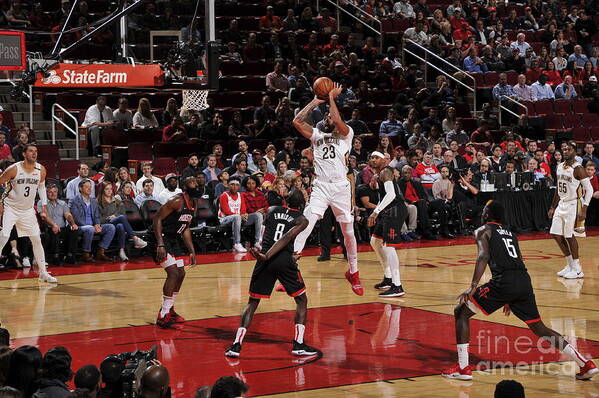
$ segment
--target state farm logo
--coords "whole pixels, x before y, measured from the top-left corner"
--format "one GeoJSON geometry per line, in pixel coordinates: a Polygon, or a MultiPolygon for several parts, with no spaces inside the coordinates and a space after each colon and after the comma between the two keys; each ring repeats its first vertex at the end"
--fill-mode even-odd
{"type": "Polygon", "coordinates": [[[55,70],[49,72],[49,76],[46,78],[42,78],[42,83],[45,84],[58,84],[61,82],[61,78],[58,76],[57,75],[55,70]]]}
{"type": "Polygon", "coordinates": [[[98,84],[126,84],[128,80],[128,73],[122,72],[106,72],[105,70],[101,69],[94,71],[90,71],[86,70],[82,72],[74,70],[65,69],[60,76],[55,70],[49,71],[49,77],[41,79],[43,84],[91,84],[89,85],[98,84]]]}

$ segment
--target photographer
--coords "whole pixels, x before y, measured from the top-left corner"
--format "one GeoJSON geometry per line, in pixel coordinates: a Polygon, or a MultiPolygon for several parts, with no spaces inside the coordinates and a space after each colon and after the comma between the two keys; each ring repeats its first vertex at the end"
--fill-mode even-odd
{"type": "Polygon", "coordinates": [[[170,383],[170,378],[168,370],[158,362],[154,360],[154,364],[146,369],[142,376],[140,386],[140,398],[168,398],[171,396],[170,383]]]}

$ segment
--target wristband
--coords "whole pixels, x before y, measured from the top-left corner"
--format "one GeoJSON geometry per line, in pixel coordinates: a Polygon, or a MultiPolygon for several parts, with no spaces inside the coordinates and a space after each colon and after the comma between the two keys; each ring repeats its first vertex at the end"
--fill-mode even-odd
{"type": "Polygon", "coordinates": [[[158,245],[157,248],[161,248],[160,247],[164,248],[166,246],[164,245],[158,245]]]}

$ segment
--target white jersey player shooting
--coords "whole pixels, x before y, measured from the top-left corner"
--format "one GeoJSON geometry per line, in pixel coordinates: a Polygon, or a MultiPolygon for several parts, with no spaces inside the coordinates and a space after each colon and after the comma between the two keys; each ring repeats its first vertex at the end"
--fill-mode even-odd
{"type": "Polygon", "coordinates": [[[57,279],[48,274],[46,267],[45,255],[40,236],[40,231],[34,206],[36,195],[39,193],[43,213],[47,214],[47,197],[45,184],[46,172],[45,167],[36,162],[38,155],[37,146],[28,143],[23,149],[24,160],[8,167],[0,176],[0,184],[10,183],[2,198],[3,209],[2,220],[2,229],[0,233],[0,252],[4,247],[9,239],[13,227],[16,226],[18,237],[28,236],[31,240],[33,252],[39,268],[39,282],[57,283],[57,279]]]}
{"type": "Polygon", "coordinates": [[[324,131],[314,128],[307,121],[309,115],[313,109],[326,101],[316,97],[299,112],[293,122],[296,129],[305,137],[311,141],[314,158],[314,165],[316,177],[309,203],[304,212],[309,223],[306,229],[297,236],[294,243],[294,253],[300,254],[316,222],[323,217],[324,212],[330,206],[336,219],[340,224],[344,239],[349,267],[345,275],[356,295],[363,295],[363,289],[360,282],[357,261],[357,245],[353,225],[351,184],[347,178],[347,171],[346,156],[350,151],[353,138],[353,130],[341,118],[335,100],[342,90],[340,84],[335,84],[334,88],[329,93],[329,111],[324,120],[324,131]]]}
{"type": "Polygon", "coordinates": [[[564,162],[558,164],[556,171],[556,190],[552,204],[548,214],[552,221],[550,233],[557,243],[567,261],[566,266],[556,274],[567,279],[583,278],[584,274],[579,261],[579,249],[576,237],[585,237],[584,224],[587,209],[593,194],[593,188],[584,168],[576,160],[576,143],[572,141],[567,143],[563,152],[564,162]]]}

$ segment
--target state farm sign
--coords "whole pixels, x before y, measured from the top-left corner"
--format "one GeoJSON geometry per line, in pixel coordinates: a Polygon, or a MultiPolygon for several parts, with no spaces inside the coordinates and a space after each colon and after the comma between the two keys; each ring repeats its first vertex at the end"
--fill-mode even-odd
{"type": "Polygon", "coordinates": [[[126,64],[73,64],[59,63],[52,67],[48,72],[47,78],[39,74],[35,84],[36,87],[82,87],[86,88],[105,87],[127,87],[160,86],[164,85],[164,74],[159,65],[140,65],[134,66],[126,64]]]}

